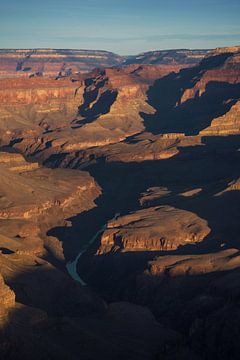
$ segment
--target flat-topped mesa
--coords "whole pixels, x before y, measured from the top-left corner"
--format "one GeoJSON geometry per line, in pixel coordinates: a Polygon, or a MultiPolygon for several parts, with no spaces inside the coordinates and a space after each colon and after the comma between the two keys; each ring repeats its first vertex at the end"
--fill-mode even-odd
{"type": "Polygon", "coordinates": [[[136,56],[129,56],[125,61],[126,64],[152,64],[157,65],[155,64],[162,65],[179,65],[177,64],[183,65],[183,64],[187,65],[189,64],[193,66],[199,63],[204,57],[207,54],[208,50],[198,50],[179,49],[175,50],[159,50],[146,52],[139,54],[136,56]]]}
{"type": "Polygon", "coordinates": [[[101,244],[97,254],[101,254],[118,251],[120,252],[137,251],[151,251],[174,250],[181,246],[191,243],[195,243],[200,242],[209,234],[210,230],[206,221],[200,218],[195,214],[187,211],[178,209],[168,206],[162,206],[158,207],[152,207],[137,211],[108,222],[107,227],[101,238],[101,244]]]}
{"type": "Polygon", "coordinates": [[[88,72],[96,67],[104,67],[117,65],[122,62],[122,57],[113,53],[105,51],[89,50],[54,49],[22,49],[17,50],[9,49],[0,49],[0,78],[23,77],[35,76],[39,78],[43,76],[56,78],[57,77],[68,76],[72,74],[88,72]]]}
{"type": "Polygon", "coordinates": [[[158,257],[149,263],[148,269],[148,273],[154,276],[163,276],[167,273],[169,277],[181,276],[188,275],[196,275],[220,272],[231,270],[238,268],[240,264],[240,258],[237,249],[227,249],[215,253],[211,253],[198,255],[170,255],[163,257],[158,257]]]}
{"type": "Polygon", "coordinates": [[[55,170],[43,168],[39,168],[38,164],[32,163],[28,164],[21,155],[0,153],[0,202],[1,246],[12,251],[27,254],[44,254],[47,248],[51,248],[51,252],[60,260],[64,260],[61,244],[57,239],[46,237],[46,232],[57,224],[65,224],[65,219],[82,211],[87,210],[95,206],[94,199],[100,195],[100,189],[92,177],[86,172],[75,172],[70,170],[58,169],[55,170]]]}
{"type": "Polygon", "coordinates": [[[61,169],[54,171],[50,169],[40,168],[31,163],[29,167],[27,162],[23,158],[20,163],[14,161],[14,154],[10,156],[8,163],[3,153],[3,162],[1,162],[1,152],[0,154],[0,166],[1,170],[0,179],[1,196],[0,203],[0,219],[17,219],[21,218],[26,219],[35,219],[54,208],[56,212],[68,212],[72,208],[74,214],[74,208],[92,204],[93,206],[93,200],[99,193],[99,188],[92,177],[86,172],[72,172],[70,182],[68,178],[69,173],[65,170],[61,169]],[[79,198],[85,200],[86,204],[78,204],[79,198]],[[85,197],[84,193],[87,193],[89,200],[85,197]],[[44,184],[41,183],[44,178],[44,184]]]}
{"type": "Polygon", "coordinates": [[[239,53],[240,51],[240,46],[231,46],[229,47],[221,47],[214,49],[210,51],[209,52],[206,56],[207,57],[208,57],[220,54],[227,53],[239,53]]]}

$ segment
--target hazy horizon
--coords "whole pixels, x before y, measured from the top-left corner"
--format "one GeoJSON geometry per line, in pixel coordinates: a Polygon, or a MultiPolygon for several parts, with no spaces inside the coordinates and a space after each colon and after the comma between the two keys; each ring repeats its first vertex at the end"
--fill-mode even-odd
{"type": "MultiPolygon", "coordinates": [[[[0,47],[0,51],[3,50],[54,50],[68,50],[91,51],[100,51],[112,53],[123,57],[126,56],[132,56],[141,55],[141,54],[150,52],[155,51],[175,51],[188,50],[193,51],[195,50],[197,51],[206,50],[212,51],[214,48],[157,48],[145,51],[143,51],[136,53],[121,54],[113,51],[99,48],[100,49],[94,48],[79,48],[75,47],[67,48],[63,48],[43,47],[16,47],[12,48],[4,47],[0,47]]],[[[240,45],[236,44],[230,45],[232,46],[240,46],[240,45]]]]}

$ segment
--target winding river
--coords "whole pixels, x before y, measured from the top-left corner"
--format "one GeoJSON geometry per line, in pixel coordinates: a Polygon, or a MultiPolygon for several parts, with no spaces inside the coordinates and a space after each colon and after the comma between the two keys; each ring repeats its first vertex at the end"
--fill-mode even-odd
{"type": "MultiPolygon", "coordinates": [[[[80,276],[77,271],[77,266],[78,262],[83,254],[88,250],[90,246],[94,243],[100,234],[106,229],[107,225],[108,224],[104,224],[102,228],[92,237],[88,244],[84,246],[84,247],[77,256],[74,261],[70,262],[70,260],[66,265],[67,270],[69,274],[74,280],[78,282],[82,285],[85,286],[87,285],[84,281],[80,276]]],[[[114,221],[120,214],[120,213],[116,213],[113,219],[114,221]]]]}

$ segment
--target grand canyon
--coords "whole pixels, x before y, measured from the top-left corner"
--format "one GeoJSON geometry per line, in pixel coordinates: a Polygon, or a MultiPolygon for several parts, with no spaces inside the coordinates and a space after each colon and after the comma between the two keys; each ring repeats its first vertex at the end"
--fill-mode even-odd
{"type": "Polygon", "coordinates": [[[240,221],[240,46],[206,50],[167,50],[146,52],[135,56],[121,56],[108,51],[40,49],[0,49],[0,358],[12,360],[78,359],[131,360],[222,360],[239,359],[240,347],[240,221]]]}

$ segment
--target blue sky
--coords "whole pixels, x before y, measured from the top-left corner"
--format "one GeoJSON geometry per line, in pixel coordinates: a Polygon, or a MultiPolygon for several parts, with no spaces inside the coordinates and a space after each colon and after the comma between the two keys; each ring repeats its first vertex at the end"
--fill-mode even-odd
{"type": "Polygon", "coordinates": [[[27,48],[42,47],[65,48],[100,49],[107,50],[123,54],[136,54],[140,52],[158,49],[183,48],[210,48],[240,44],[240,0],[122,0],[20,0],[0,0],[0,48],[27,48]]]}

